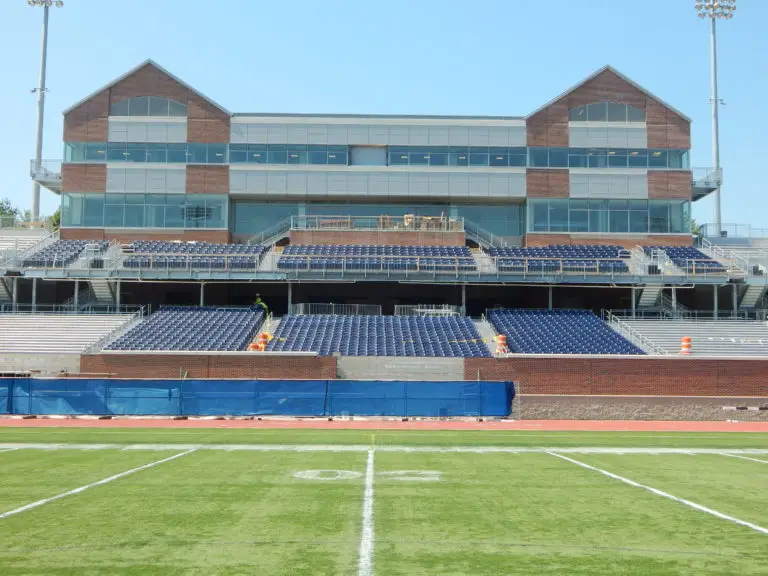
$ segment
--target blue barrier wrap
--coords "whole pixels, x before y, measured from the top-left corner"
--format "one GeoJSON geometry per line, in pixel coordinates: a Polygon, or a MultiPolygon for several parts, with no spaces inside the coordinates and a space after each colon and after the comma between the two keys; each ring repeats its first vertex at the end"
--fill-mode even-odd
{"type": "Polygon", "coordinates": [[[166,415],[213,416],[224,415],[241,416],[258,415],[321,416],[355,415],[362,416],[415,416],[438,417],[465,416],[508,416],[514,394],[514,386],[512,382],[456,381],[443,382],[405,381],[294,380],[128,380],[94,379],[11,379],[0,379],[0,414],[39,415],[166,415]]]}

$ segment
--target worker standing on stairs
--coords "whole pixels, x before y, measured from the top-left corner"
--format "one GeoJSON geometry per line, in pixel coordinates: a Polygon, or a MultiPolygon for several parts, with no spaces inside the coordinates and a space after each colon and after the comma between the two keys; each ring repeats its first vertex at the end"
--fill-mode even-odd
{"type": "Polygon", "coordinates": [[[254,306],[258,308],[259,307],[263,309],[266,316],[269,314],[269,310],[265,302],[261,299],[260,294],[256,294],[255,300],[254,302],[254,306]]]}

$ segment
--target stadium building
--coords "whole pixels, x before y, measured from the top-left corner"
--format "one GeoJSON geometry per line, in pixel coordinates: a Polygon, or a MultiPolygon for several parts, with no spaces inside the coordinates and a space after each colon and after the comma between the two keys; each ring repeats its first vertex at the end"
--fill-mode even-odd
{"type": "MultiPolygon", "coordinates": [[[[713,318],[761,315],[766,288],[765,265],[731,251],[711,239],[693,239],[690,205],[719,187],[720,173],[690,168],[690,118],[608,65],[525,116],[489,117],[236,113],[225,108],[149,60],[64,111],[64,162],[32,163],[32,178],[61,196],[60,231],[6,231],[0,266],[0,304],[8,310],[58,308],[83,311],[139,309],[150,318],[133,315],[95,327],[91,335],[71,345],[87,355],[72,371],[179,377],[181,361],[162,352],[191,352],[181,367],[205,376],[380,377],[397,373],[398,368],[349,363],[358,356],[431,358],[435,361],[400,365],[404,374],[464,379],[487,377],[516,380],[530,368],[516,363],[511,372],[489,368],[502,334],[512,354],[606,354],[626,356],[624,383],[647,373],[636,357],[678,354],[681,335],[695,337],[694,351],[718,355],[764,355],[763,322],[738,345],[731,338],[744,335],[744,324],[710,323],[700,338],[686,322],[697,315],[713,318]],[[268,353],[257,360],[244,351],[269,332],[268,353]],[[289,369],[264,364],[296,352],[289,369]],[[272,314],[247,309],[259,294],[272,314]],[[667,319],[660,334],[649,317],[667,319]],[[128,352],[153,352],[152,361],[128,352]],[[240,356],[211,357],[223,351],[240,356]]],[[[540,390],[565,390],[593,377],[566,363],[559,365],[571,380],[553,379],[540,390]]]]}

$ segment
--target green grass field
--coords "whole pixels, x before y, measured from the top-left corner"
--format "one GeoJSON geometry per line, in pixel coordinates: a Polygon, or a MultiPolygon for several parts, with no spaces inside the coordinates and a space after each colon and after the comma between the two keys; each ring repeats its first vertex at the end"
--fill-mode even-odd
{"type": "Polygon", "coordinates": [[[0,429],[0,575],[110,575],[250,574],[392,576],[397,575],[681,575],[768,574],[768,435],[752,434],[485,432],[389,432],[254,430],[0,429]]]}

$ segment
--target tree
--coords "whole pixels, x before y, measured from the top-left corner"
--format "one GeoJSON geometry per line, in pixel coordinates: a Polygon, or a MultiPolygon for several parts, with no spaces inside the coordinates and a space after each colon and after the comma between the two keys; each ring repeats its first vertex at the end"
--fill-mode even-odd
{"type": "Polygon", "coordinates": [[[701,226],[697,224],[697,222],[692,217],[691,222],[691,232],[694,237],[701,238],[702,234],[701,226]]]}
{"type": "Polygon", "coordinates": [[[50,218],[53,231],[57,231],[60,227],[61,217],[61,211],[59,207],[50,218]]]}
{"type": "Polygon", "coordinates": [[[3,197],[0,201],[0,217],[6,218],[11,217],[17,217],[19,213],[18,208],[14,207],[9,199],[3,197]]]}

